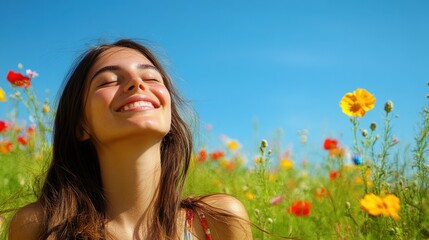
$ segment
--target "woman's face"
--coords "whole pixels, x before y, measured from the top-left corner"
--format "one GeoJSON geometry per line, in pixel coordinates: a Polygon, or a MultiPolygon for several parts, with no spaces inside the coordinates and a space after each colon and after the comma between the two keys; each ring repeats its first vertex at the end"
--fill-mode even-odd
{"type": "Polygon", "coordinates": [[[122,47],[114,47],[100,54],[97,60],[91,68],[87,76],[88,90],[85,105],[85,117],[84,128],[86,132],[83,137],[84,140],[90,136],[103,144],[107,144],[126,139],[143,138],[159,141],[169,132],[171,123],[171,100],[169,92],[165,86],[161,74],[145,56],[136,50],[122,47]]]}

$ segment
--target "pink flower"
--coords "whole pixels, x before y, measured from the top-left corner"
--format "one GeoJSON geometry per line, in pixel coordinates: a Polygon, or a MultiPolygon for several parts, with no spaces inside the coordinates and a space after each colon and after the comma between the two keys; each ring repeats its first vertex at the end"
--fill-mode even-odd
{"type": "Polygon", "coordinates": [[[38,76],[38,73],[35,71],[30,70],[32,69],[27,69],[26,71],[26,75],[31,78],[34,78],[38,76]]]}
{"type": "Polygon", "coordinates": [[[270,200],[270,204],[275,205],[279,204],[284,198],[285,197],[281,195],[276,197],[275,197],[270,200]]]}

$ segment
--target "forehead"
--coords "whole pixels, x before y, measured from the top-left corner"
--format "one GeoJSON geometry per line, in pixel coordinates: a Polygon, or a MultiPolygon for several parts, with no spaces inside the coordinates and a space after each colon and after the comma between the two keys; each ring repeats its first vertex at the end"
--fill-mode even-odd
{"type": "Polygon", "coordinates": [[[97,70],[106,66],[131,66],[137,64],[146,64],[153,65],[151,61],[144,55],[140,52],[136,50],[128,48],[122,47],[114,47],[107,50],[100,54],[90,69],[88,76],[92,76],[97,70]]]}

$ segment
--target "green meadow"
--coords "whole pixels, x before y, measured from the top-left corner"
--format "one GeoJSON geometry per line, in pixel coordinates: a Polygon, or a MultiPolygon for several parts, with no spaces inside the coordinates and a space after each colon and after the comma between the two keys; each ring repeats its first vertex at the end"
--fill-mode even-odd
{"type": "MultiPolygon", "coordinates": [[[[322,153],[317,163],[302,161],[291,152],[261,138],[255,159],[245,159],[246,154],[240,147],[239,140],[227,139],[220,144],[224,146],[214,150],[209,146],[195,150],[185,186],[184,197],[191,195],[197,196],[213,193],[225,193],[233,195],[242,201],[254,226],[253,231],[254,239],[429,239],[429,165],[428,161],[429,137],[429,109],[422,105],[418,124],[419,128],[413,142],[407,147],[400,149],[391,124],[394,120],[395,108],[392,102],[374,104],[376,96],[364,89],[357,89],[340,99],[342,111],[349,117],[353,146],[344,146],[336,138],[328,138],[320,143],[322,153]],[[365,126],[360,123],[367,111],[379,111],[381,116],[378,122],[365,126]]],[[[9,81],[14,85],[11,93],[0,92],[1,100],[14,102],[13,107],[8,116],[0,116],[0,202],[1,206],[0,225],[4,239],[8,223],[16,208],[35,200],[37,192],[50,159],[49,133],[54,112],[48,100],[40,101],[32,86],[9,81]],[[18,110],[23,107],[34,120],[31,124],[21,122],[18,110]]],[[[307,141],[307,132],[301,132],[300,141],[305,145],[307,141]]]]}

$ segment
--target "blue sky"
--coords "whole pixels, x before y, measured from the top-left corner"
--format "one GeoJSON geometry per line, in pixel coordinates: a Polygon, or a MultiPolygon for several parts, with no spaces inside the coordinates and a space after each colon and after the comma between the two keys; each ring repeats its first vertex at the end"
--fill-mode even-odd
{"type": "MultiPolygon", "coordinates": [[[[2,12],[0,19],[0,76],[6,76],[8,69],[17,69],[18,62],[40,74],[33,83],[42,98],[46,96],[43,91],[50,88],[49,98],[53,101],[65,75],[73,61],[86,47],[103,40],[115,40],[119,38],[131,38],[144,40],[152,46],[165,63],[179,88],[197,112],[202,125],[213,124],[213,130],[209,135],[201,128],[203,142],[209,142],[212,149],[217,147],[219,136],[224,134],[241,142],[246,151],[252,152],[260,138],[272,139],[281,128],[281,141],[284,148],[297,147],[298,141],[297,131],[307,128],[310,148],[320,149],[324,137],[337,137],[345,146],[351,143],[351,126],[347,116],[342,113],[338,103],[343,95],[358,88],[365,88],[377,97],[376,107],[362,119],[362,127],[367,128],[372,121],[382,124],[383,104],[390,99],[395,103],[394,113],[400,116],[393,121],[394,133],[403,143],[412,143],[419,122],[419,111],[427,102],[429,75],[429,1],[362,0],[358,1],[294,1],[290,0],[266,1],[108,1],[27,1],[1,0],[0,5],[2,12]]],[[[6,116],[11,106],[8,102],[0,104],[0,116],[6,116]]],[[[5,78],[0,85],[7,91],[11,90],[5,78]]]]}

